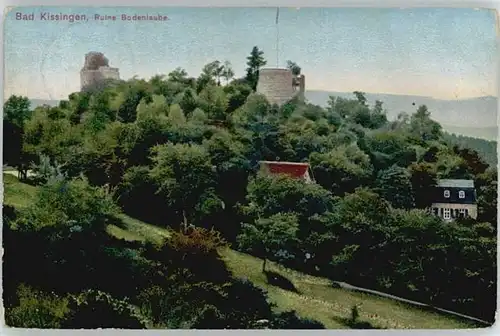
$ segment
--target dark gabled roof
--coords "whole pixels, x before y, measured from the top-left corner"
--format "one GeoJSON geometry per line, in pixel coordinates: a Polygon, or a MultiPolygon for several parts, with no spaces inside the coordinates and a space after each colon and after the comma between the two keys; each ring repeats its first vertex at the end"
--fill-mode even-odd
{"type": "Polygon", "coordinates": [[[438,187],[459,188],[474,188],[474,182],[473,180],[455,179],[440,179],[442,180],[438,180],[437,185],[438,187]]]}

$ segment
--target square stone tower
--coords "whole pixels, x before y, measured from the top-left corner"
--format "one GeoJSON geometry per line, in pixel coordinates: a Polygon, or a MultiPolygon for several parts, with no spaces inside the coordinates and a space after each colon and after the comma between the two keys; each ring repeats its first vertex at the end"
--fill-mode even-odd
{"type": "Polygon", "coordinates": [[[85,55],[85,62],[83,67],[80,72],[81,84],[81,91],[89,91],[98,90],[102,88],[106,81],[110,79],[119,80],[120,78],[119,73],[119,69],[115,68],[109,67],[109,62],[102,52],[90,52],[85,55]]]}

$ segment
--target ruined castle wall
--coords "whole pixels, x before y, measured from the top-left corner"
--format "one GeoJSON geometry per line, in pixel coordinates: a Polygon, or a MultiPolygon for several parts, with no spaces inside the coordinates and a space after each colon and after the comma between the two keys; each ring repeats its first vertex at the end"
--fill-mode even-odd
{"type": "Polygon", "coordinates": [[[116,68],[102,67],[97,70],[84,70],[82,69],[80,74],[81,80],[81,84],[82,92],[89,89],[96,88],[103,83],[108,79],[113,79],[120,80],[119,74],[119,70],[116,68]]]}
{"type": "Polygon", "coordinates": [[[257,86],[257,93],[263,94],[268,100],[272,104],[282,105],[297,95],[302,99],[304,98],[305,84],[305,76],[303,75],[296,77],[292,74],[291,70],[284,68],[267,68],[259,70],[259,80],[257,86]]]}
{"type": "Polygon", "coordinates": [[[105,67],[101,67],[100,69],[99,67],[99,72],[101,73],[102,79],[111,79],[118,80],[120,79],[119,72],[118,68],[105,67]]]}
{"type": "Polygon", "coordinates": [[[259,80],[256,89],[257,93],[263,94],[271,104],[275,104],[282,105],[292,98],[295,94],[293,83],[293,74],[289,69],[273,68],[269,68],[265,69],[260,69],[259,74],[259,80]]]}
{"type": "Polygon", "coordinates": [[[107,58],[102,53],[96,52],[90,52],[85,55],[85,62],[83,67],[80,73],[81,83],[81,90],[86,91],[100,88],[104,84],[106,80],[113,79],[120,80],[118,68],[109,67],[109,62],[107,58]]]}
{"type": "Polygon", "coordinates": [[[85,90],[94,86],[98,83],[102,81],[102,76],[100,71],[96,70],[81,70],[80,75],[81,83],[81,87],[82,91],[86,91],[85,90]]]}
{"type": "Polygon", "coordinates": [[[299,81],[299,91],[301,96],[304,97],[305,91],[305,76],[303,75],[301,75],[299,81]]]}
{"type": "Polygon", "coordinates": [[[95,88],[103,83],[108,79],[113,79],[120,80],[119,74],[119,70],[116,68],[102,67],[97,70],[81,70],[81,86],[82,90],[90,89],[95,88]]]}
{"type": "Polygon", "coordinates": [[[85,55],[85,58],[84,69],[89,70],[97,70],[101,67],[109,67],[109,60],[105,57],[103,53],[99,52],[90,52],[85,55]]]}

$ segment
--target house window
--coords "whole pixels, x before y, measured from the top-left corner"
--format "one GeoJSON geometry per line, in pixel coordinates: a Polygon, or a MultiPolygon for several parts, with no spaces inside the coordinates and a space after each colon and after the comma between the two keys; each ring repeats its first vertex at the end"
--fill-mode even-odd
{"type": "Polygon", "coordinates": [[[459,210],[460,214],[460,217],[464,218],[465,217],[468,215],[468,210],[466,209],[461,209],[459,210]]]}
{"type": "Polygon", "coordinates": [[[443,218],[449,220],[447,219],[451,219],[451,209],[447,208],[445,208],[443,214],[443,218]]]}
{"type": "Polygon", "coordinates": [[[445,198],[449,198],[450,196],[450,191],[449,190],[445,190],[444,192],[444,196],[445,198]]]}
{"type": "Polygon", "coordinates": [[[460,199],[464,199],[465,197],[465,192],[461,190],[460,192],[459,190],[459,197],[460,199]]]}

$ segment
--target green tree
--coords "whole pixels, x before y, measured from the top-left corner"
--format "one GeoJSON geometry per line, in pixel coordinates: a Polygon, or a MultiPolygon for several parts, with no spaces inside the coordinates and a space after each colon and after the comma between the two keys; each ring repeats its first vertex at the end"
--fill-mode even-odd
{"type": "Polygon", "coordinates": [[[78,232],[85,231],[98,233],[103,232],[110,216],[116,214],[117,210],[113,200],[112,194],[105,188],[96,187],[90,186],[85,179],[66,180],[60,179],[50,179],[46,185],[42,186],[35,200],[30,207],[22,211],[20,215],[12,225],[24,231],[38,231],[46,227],[51,227],[54,231],[54,236],[58,239],[66,238],[60,232],[67,234],[71,232],[78,232]]]}
{"type": "Polygon", "coordinates": [[[201,91],[210,85],[215,85],[220,86],[220,79],[223,73],[223,66],[220,61],[216,60],[207,64],[202,68],[202,72],[197,81],[197,92],[201,91]]]}
{"type": "Polygon", "coordinates": [[[358,146],[354,145],[340,146],[326,153],[319,153],[315,152],[311,154],[310,161],[316,181],[322,186],[328,190],[332,191],[336,195],[342,196],[345,193],[352,192],[357,187],[365,183],[372,173],[372,167],[368,155],[361,151],[358,146]]]}
{"type": "Polygon", "coordinates": [[[73,93],[69,95],[70,114],[69,117],[72,124],[80,124],[82,116],[84,112],[88,111],[88,107],[91,94],[84,92],[80,92],[76,93],[73,93]]]}
{"type": "Polygon", "coordinates": [[[367,105],[367,101],[366,96],[364,92],[356,91],[353,92],[353,93],[356,97],[357,101],[362,105],[365,106],[367,105]]]}
{"type": "Polygon", "coordinates": [[[39,182],[43,184],[47,183],[50,179],[57,179],[61,180],[65,178],[65,177],[61,170],[61,166],[56,163],[52,164],[49,157],[42,155],[39,159],[39,163],[33,165],[32,169],[34,174],[39,182]]]}
{"type": "Polygon", "coordinates": [[[328,104],[329,106],[328,108],[329,112],[333,112],[337,114],[344,119],[349,119],[355,109],[360,106],[360,101],[353,99],[348,99],[340,97],[336,97],[330,96],[328,104]]]}
{"type": "Polygon", "coordinates": [[[410,127],[412,135],[415,136],[418,140],[425,141],[435,140],[439,139],[442,135],[442,129],[441,125],[430,118],[431,114],[425,105],[421,105],[414,114],[410,117],[410,127]]]}
{"type": "Polygon", "coordinates": [[[446,148],[445,150],[439,151],[437,156],[437,160],[435,164],[436,171],[439,178],[462,179],[469,179],[473,177],[470,170],[471,170],[466,161],[460,156],[455,154],[446,148]]]}
{"type": "Polygon", "coordinates": [[[4,115],[3,128],[4,135],[3,158],[4,164],[7,164],[17,168],[20,176],[25,177],[28,169],[30,160],[29,156],[24,153],[23,148],[24,126],[27,120],[29,120],[32,114],[30,107],[30,103],[29,98],[12,95],[4,104],[4,115]]]}
{"type": "Polygon", "coordinates": [[[432,188],[436,185],[437,181],[437,175],[432,165],[424,162],[425,163],[415,163],[409,166],[409,171],[411,175],[411,180],[412,188],[414,192],[415,206],[420,209],[430,206],[432,198],[432,188]]]}
{"type": "MultiPolygon", "coordinates": [[[[84,125],[87,130],[95,134],[97,132],[103,130],[106,126],[106,124],[117,119],[116,113],[112,110],[111,105],[112,94],[108,91],[103,91],[99,92],[96,92],[90,96],[88,106],[88,110],[82,116],[82,120],[84,125]]],[[[122,113],[122,110],[118,110],[118,113],[122,113]]]]}
{"type": "Polygon", "coordinates": [[[53,115],[48,107],[40,107],[35,109],[32,118],[26,122],[24,129],[23,150],[30,158],[29,162],[24,169],[30,169],[32,161],[36,163],[40,155],[46,155],[52,160],[56,160],[63,165],[68,161],[72,154],[78,151],[79,145],[81,145],[83,132],[82,127],[72,125],[70,120],[63,117],[51,118],[53,115]]]}
{"type": "Polygon", "coordinates": [[[245,213],[252,218],[268,218],[273,215],[279,213],[295,212],[302,226],[307,226],[309,218],[329,211],[332,206],[332,200],[330,192],[322,188],[320,185],[306,182],[286,176],[269,176],[262,174],[258,174],[255,178],[250,181],[248,185],[247,200],[247,206],[243,208],[245,213]]]}
{"type": "Polygon", "coordinates": [[[252,93],[248,97],[245,103],[235,116],[236,121],[244,125],[247,125],[255,123],[261,123],[265,122],[266,117],[270,114],[270,106],[268,101],[263,95],[252,93]]]}
{"type": "Polygon", "coordinates": [[[247,58],[247,68],[246,79],[252,88],[252,90],[255,90],[258,82],[259,76],[259,71],[261,67],[266,66],[267,62],[264,58],[264,52],[260,50],[257,46],[254,46],[250,54],[247,58]]]}
{"type": "Polygon", "coordinates": [[[224,75],[224,64],[219,61],[216,61],[216,66],[213,72],[217,85],[218,86],[222,85],[221,84],[221,79],[224,75]]]}
{"type": "Polygon", "coordinates": [[[145,83],[138,81],[137,82],[132,80],[130,86],[126,92],[125,101],[120,106],[118,110],[118,118],[121,122],[125,123],[134,122],[137,118],[137,108],[143,98],[146,100],[146,103],[150,103],[152,100],[152,95],[148,90],[145,83]]]}
{"type": "Polygon", "coordinates": [[[409,143],[407,135],[399,131],[388,130],[380,129],[382,130],[371,131],[365,138],[365,142],[373,164],[376,170],[382,170],[390,168],[391,166],[395,164],[401,167],[406,167],[417,160],[415,148],[409,143]]]}
{"type": "Polygon", "coordinates": [[[181,107],[177,104],[174,104],[170,106],[170,110],[168,114],[168,120],[174,125],[183,125],[185,124],[187,120],[185,115],[181,107]]]}
{"type": "Polygon", "coordinates": [[[493,168],[489,168],[488,170],[483,173],[478,175],[476,179],[476,187],[478,198],[478,220],[481,221],[487,222],[493,225],[494,228],[497,228],[497,215],[498,211],[497,202],[498,193],[497,191],[498,177],[497,170],[493,168]]]}
{"type": "Polygon", "coordinates": [[[448,234],[443,234],[446,228],[438,217],[432,215],[423,210],[417,209],[409,211],[403,211],[397,210],[393,212],[393,221],[398,224],[394,227],[395,231],[391,239],[391,244],[395,251],[400,251],[397,257],[393,259],[392,263],[394,270],[393,276],[395,281],[406,286],[414,291],[418,291],[422,300],[428,301],[429,297],[434,295],[430,292],[434,290],[438,291],[443,289],[447,282],[454,278],[451,274],[445,272],[450,269],[446,266],[444,258],[447,258],[450,243],[448,234]]]}
{"type": "Polygon", "coordinates": [[[192,113],[189,120],[194,123],[205,124],[205,123],[208,119],[207,115],[206,114],[202,109],[198,108],[196,108],[192,113]]]}
{"type": "Polygon", "coordinates": [[[383,102],[378,100],[376,100],[375,104],[372,109],[371,116],[371,127],[375,129],[382,127],[382,126],[387,124],[387,114],[383,107],[383,102]]]}
{"type": "Polygon", "coordinates": [[[4,120],[11,122],[14,125],[20,128],[24,126],[25,121],[31,117],[32,112],[30,108],[30,102],[28,98],[20,96],[12,95],[4,104],[4,120]]]}
{"type": "Polygon", "coordinates": [[[284,250],[292,248],[298,242],[297,237],[299,226],[298,220],[295,214],[291,213],[278,213],[267,218],[262,218],[258,219],[252,224],[244,224],[242,228],[242,232],[238,237],[238,242],[241,249],[248,250],[260,255],[263,259],[262,271],[265,272],[266,262],[268,258],[274,258],[280,250],[284,250]]]}
{"type": "Polygon", "coordinates": [[[351,115],[349,116],[349,120],[354,123],[362,126],[366,128],[375,128],[372,121],[372,116],[370,108],[365,104],[367,103],[361,103],[361,102],[351,111],[351,115]]]}
{"type": "Polygon", "coordinates": [[[461,148],[457,146],[453,146],[453,151],[463,159],[467,165],[472,174],[476,176],[483,173],[488,169],[488,165],[480,156],[477,151],[467,148],[461,148]]]}
{"type": "Polygon", "coordinates": [[[188,74],[185,70],[179,67],[178,67],[168,74],[168,79],[171,81],[177,82],[184,83],[186,82],[188,74]]]}
{"type": "Polygon", "coordinates": [[[170,144],[158,145],[152,149],[153,157],[152,155],[153,166],[151,170],[151,176],[158,186],[158,193],[164,196],[165,203],[181,215],[184,226],[194,223],[196,216],[195,209],[206,193],[211,191],[215,185],[215,170],[210,161],[210,157],[204,147],[197,145],[175,144],[170,144]]]}
{"type": "Polygon", "coordinates": [[[223,66],[222,77],[225,78],[226,82],[226,84],[229,84],[229,81],[233,78],[235,74],[231,64],[229,61],[225,61],[223,66]]]}
{"type": "Polygon", "coordinates": [[[146,166],[133,166],[126,170],[117,191],[119,204],[126,213],[134,217],[153,224],[161,225],[165,225],[165,215],[166,217],[165,204],[162,195],[157,193],[158,188],[154,180],[150,175],[150,168],[146,166]],[[143,204],[148,204],[149,211],[144,212],[143,204]]]}
{"type": "Polygon", "coordinates": [[[333,270],[344,273],[352,280],[372,277],[378,272],[369,266],[377,260],[377,269],[383,269],[388,261],[381,256],[385,250],[385,244],[391,229],[387,222],[390,217],[390,207],[389,203],[371,190],[359,187],[355,192],[348,194],[337,202],[328,225],[329,231],[339,238],[337,243],[331,247],[333,270]]]}
{"type": "Polygon", "coordinates": [[[236,110],[244,104],[252,91],[251,87],[248,84],[239,82],[235,80],[230,83],[231,84],[224,86],[224,92],[226,93],[228,100],[228,107],[226,111],[227,113],[231,113],[236,110]]]}
{"type": "Polygon", "coordinates": [[[141,101],[137,107],[137,119],[141,119],[155,117],[166,117],[169,110],[169,106],[167,102],[165,97],[161,95],[153,95],[150,103],[147,103],[146,99],[141,100],[141,101]]]}
{"type": "Polygon", "coordinates": [[[376,190],[382,197],[390,202],[394,208],[410,209],[414,207],[414,197],[409,172],[405,169],[397,166],[393,166],[378,173],[376,184],[376,190]]]}
{"type": "MultiPolygon", "coordinates": [[[[279,126],[279,141],[281,152],[278,156],[283,160],[303,162],[308,159],[310,153],[315,152],[324,151],[329,148],[328,139],[324,136],[318,134],[318,129],[321,129],[320,123],[315,123],[311,121],[305,121],[303,118],[279,126]]],[[[327,125],[325,129],[329,129],[327,125]]]]}
{"type": "Polygon", "coordinates": [[[296,65],[298,64],[289,60],[287,60],[287,68],[291,70],[293,75],[295,76],[299,76],[301,72],[301,70],[300,66],[296,65]]]}
{"type": "Polygon", "coordinates": [[[199,95],[199,105],[201,109],[207,113],[207,115],[210,119],[224,121],[226,120],[226,110],[228,106],[228,101],[224,91],[221,87],[209,85],[202,90],[199,95]]]}
{"type": "Polygon", "coordinates": [[[220,130],[214,134],[211,138],[203,141],[203,145],[207,150],[210,156],[212,164],[216,167],[218,185],[217,186],[217,193],[221,196],[229,209],[238,202],[243,202],[245,197],[248,178],[251,169],[249,159],[245,156],[248,152],[248,147],[241,143],[237,137],[225,130],[220,130]]]}
{"type": "Polygon", "coordinates": [[[198,106],[197,98],[196,94],[192,89],[188,88],[182,95],[182,97],[179,103],[180,106],[184,113],[189,116],[198,106]]]}

